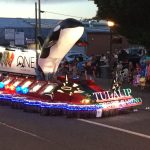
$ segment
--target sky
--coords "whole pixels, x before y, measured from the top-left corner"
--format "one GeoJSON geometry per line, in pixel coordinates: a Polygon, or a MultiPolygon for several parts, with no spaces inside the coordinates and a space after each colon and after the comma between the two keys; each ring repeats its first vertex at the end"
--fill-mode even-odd
{"type": "MultiPolygon", "coordinates": [[[[41,18],[54,19],[64,19],[70,17],[77,19],[82,19],[91,18],[95,16],[97,11],[97,6],[95,5],[93,1],[89,0],[41,0],[41,10],[45,12],[43,13],[41,13],[41,18]],[[58,15],[60,14],[65,14],[63,15],[58,15]]],[[[36,1],[38,4],[38,0],[0,0],[0,17],[17,18],[34,18],[35,16],[35,3],[36,1]]]]}

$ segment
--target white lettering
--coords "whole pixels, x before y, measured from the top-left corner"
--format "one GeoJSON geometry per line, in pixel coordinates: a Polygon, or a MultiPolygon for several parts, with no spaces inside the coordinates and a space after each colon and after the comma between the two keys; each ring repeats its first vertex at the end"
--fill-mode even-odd
{"type": "Polygon", "coordinates": [[[17,59],[17,66],[21,67],[22,68],[26,67],[33,68],[35,67],[33,67],[35,62],[32,60],[36,59],[34,57],[30,57],[28,58],[24,56],[19,56],[17,59]]]}
{"type": "Polygon", "coordinates": [[[95,95],[97,101],[98,100],[104,100],[113,98],[117,98],[125,96],[131,96],[131,91],[132,93],[131,89],[127,88],[129,89],[122,89],[122,92],[120,89],[118,90],[113,91],[112,93],[109,91],[98,92],[94,92],[93,95],[95,95]]]}

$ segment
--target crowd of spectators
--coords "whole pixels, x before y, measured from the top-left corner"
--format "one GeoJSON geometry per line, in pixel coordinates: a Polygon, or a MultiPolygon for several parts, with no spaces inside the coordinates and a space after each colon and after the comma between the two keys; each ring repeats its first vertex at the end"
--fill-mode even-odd
{"type": "Polygon", "coordinates": [[[87,61],[83,61],[82,55],[77,58],[75,58],[72,62],[68,62],[64,60],[61,64],[58,71],[59,75],[67,75],[72,78],[80,78],[88,80],[94,80],[97,78],[109,78],[111,75],[111,78],[115,78],[119,83],[119,84],[128,83],[133,85],[134,86],[141,86],[142,90],[145,86],[146,82],[150,80],[150,65],[149,61],[146,62],[144,58],[145,54],[144,53],[142,57],[141,55],[141,59],[139,62],[129,61],[128,58],[128,53],[124,50],[119,50],[121,51],[117,51],[111,56],[111,60],[109,59],[110,55],[109,54],[105,55],[103,54],[90,57],[87,61]]]}
{"type": "Polygon", "coordinates": [[[78,58],[76,58],[71,62],[67,62],[65,59],[61,64],[58,71],[59,74],[63,75],[67,74],[69,76],[73,78],[80,78],[78,77],[88,80],[94,80],[96,78],[100,78],[101,74],[100,71],[100,67],[108,67],[109,65],[108,57],[106,55],[102,54],[103,55],[98,55],[89,57],[89,59],[85,61],[83,59],[81,54],[78,58]]]}
{"type": "Polygon", "coordinates": [[[133,59],[129,59],[129,54],[128,54],[125,49],[121,50],[117,53],[113,55],[113,78],[114,78],[121,84],[123,84],[125,82],[133,85],[134,86],[140,86],[142,90],[143,88],[144,90],[145,86],[149,85],[150,75],[150,59],[146,59],[148,58],[146,53],[143,53],[139,58],[141,59],[137,60],[133,59]]]}

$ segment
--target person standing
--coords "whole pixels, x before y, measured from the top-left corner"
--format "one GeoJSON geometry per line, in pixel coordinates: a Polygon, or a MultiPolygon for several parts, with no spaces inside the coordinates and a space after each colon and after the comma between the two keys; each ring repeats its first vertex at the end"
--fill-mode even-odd
{"type": "Polygon", "coordinates": [[[85,63],[85,79],[88,80],[94,80],[95,74],[94,69],[92,65],[92,60],[91,60],[85,63]]]}

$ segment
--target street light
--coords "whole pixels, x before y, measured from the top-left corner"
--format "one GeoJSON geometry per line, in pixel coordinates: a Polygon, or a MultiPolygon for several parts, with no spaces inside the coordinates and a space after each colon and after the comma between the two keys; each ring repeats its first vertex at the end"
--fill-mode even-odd
{"type": "Polygon", "coordinates": [[[109,49],[110,53],[110,64],[111,64],[112,50],[112,29],[115,25],[116,24],[112,21],[107,21],[107,24],[110,30],[110,51],[109,49]]]}
{"type": "Polygon", "coordinates": [[[110,27],[112,27],[116,24],[112,21],[107,21],[107,25],[110,27]]]}

